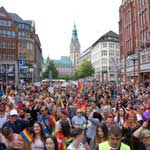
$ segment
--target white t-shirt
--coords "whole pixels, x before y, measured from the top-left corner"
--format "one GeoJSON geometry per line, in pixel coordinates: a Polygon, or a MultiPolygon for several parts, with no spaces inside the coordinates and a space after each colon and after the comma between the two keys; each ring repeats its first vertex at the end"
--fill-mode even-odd
{"type": "Polygon", "coordinates": [[[67,148],[67,150],[86,150],[84,147],[83,143],[81,143],[79,144],[77,149],[72,145],[74,144],[70,144],[67,148]]]}

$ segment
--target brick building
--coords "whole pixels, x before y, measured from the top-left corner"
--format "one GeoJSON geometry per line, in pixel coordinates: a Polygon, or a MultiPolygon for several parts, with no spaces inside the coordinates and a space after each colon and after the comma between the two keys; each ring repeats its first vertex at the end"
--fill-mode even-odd
{"type": "Polygon", "coordinates": [[[0,7],[0,80],[5,81],[11,81],[9,80],[18,81],[19,79],[30,80],[31,81],[36,80],[34,81],[40,80],[40,76],[38,76],[37,75],[40,75],[41,70],[42,66],[42,51],[40,43],[38,36],[35,32],[35,26],[34,21],[30,20],[24,20],[16,14],[14,13],[8,13],[4,7],[0,7]]]}
{"type": "Polygon", "coordinates": [[[120,14],[119,28],[120,36],[120,55],[122,67],[121,73],[123,78],[123,81],[133,81],[138,83],[144,81],[150,81],[150,0],[122,0],[122,4],[121,4],[119,12],[120,14]]]}

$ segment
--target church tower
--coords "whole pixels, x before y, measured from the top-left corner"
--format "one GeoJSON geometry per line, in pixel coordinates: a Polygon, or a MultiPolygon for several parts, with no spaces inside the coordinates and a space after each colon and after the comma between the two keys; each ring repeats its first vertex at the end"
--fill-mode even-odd
{"type": "Polygon", "coordinates": [[[72,62],[74,68],[76,68],[78,64],[79,56],[80,58],[80,44],[78,39],[76,26],[74,23],[74,29],[72,31],[72,37],[70,45],[70,58],[72,62]]]}

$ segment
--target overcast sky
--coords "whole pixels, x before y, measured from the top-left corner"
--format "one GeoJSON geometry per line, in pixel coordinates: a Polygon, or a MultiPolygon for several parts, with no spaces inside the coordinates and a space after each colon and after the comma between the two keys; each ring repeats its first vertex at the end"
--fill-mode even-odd
{"type": "Polygon", "coordinates": [[[78,32],[78,37],[81,47],[81,52],[82,52],[89,47],[104,34],[110,30],[115,31],[113,32],[119,33],[118,25],[119,17],[119,7],[121,3],[121,0],[0,0],[0,6],[2,6],[9,12],[13,13],[17,13],[22,19],[27,20],[35,20],[36,32],[39,36],[41,42],[44,59],[48,56],[52,59],[58,59],[62,56],[69,56],[70,50],[70,45],[72,34],[72,30],[75,21],[78,32]]]}

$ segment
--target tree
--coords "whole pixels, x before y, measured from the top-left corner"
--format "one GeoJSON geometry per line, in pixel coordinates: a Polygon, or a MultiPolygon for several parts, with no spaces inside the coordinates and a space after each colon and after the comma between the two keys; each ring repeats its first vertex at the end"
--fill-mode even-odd
{"type": "Polygon", "coordinates": [[[46,61],[46,67],[47,65],[45,72],[43,74],[43,78],[55,78],[55,80],[58,76],[58,72],[52,60],[50,60],[49,56],[46,61]]]}
{"type": "Polygon", "coordinates": [[[75,76],[78,78],[83,78],[88,77],[93,75],[95,71],[90,61],[86,60],[84,60],[82,64],[78,67],[75,73],[75,76]]]}

